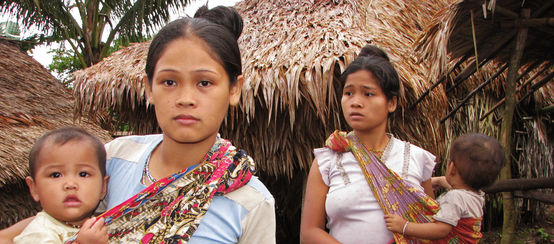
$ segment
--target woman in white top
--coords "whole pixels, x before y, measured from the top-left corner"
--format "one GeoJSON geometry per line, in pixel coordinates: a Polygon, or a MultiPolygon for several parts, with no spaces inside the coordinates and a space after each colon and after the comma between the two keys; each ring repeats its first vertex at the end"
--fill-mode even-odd
{"type": "MultiPolygon", "coordinates": [[[[302,215],[301,230],[301,243],[390,243],[393,239],[393,234],[385,228],[384,213],[370,187],[358,160],[352,152],[336,152],[326,147],[314,150],[315,158],[309,173],[302,215]]],[[[383,162],[385,166],[413,185],[433,197],[431,178],[436,156],[420,148],[398,139],[385,132],[389,114],[396,110],[400,85],[397,73],[384,52],[376,47],[368,45],[362,49],[358,57],[345,71],[341,77],[344,84],[341,103],[344,116],[355,136],[367,151],[371,152],[383,162]]]]}

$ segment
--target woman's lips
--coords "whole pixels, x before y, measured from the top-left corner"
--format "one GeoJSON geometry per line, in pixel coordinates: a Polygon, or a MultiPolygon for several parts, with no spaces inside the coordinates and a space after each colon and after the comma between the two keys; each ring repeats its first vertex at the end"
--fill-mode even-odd
{"type": "Polygon", "coordinates": [[[195,117],[190,115],[179,115],[174,118],[174,120],[181,124],[186,125],[190,125],[195,123],[199,121],[200,120],[195,117]]]}
{"type": "Polygon", "coordinates": [[[352,113],[348,116],[351,118],[356,119],[362,118],[364,116],[360,113],[352,113]]]}

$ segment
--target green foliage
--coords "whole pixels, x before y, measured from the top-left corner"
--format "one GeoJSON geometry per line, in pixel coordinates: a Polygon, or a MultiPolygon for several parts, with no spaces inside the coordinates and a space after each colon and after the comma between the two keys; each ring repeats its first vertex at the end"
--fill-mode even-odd
{"type": "Polygon", "coordinates": [[[68,87],[72,87],[71,81],[69,75],[71,73],[75,71],[83,68],[76,55],[75,55],[73,50],[69,50],[62,46],[55,49],[50,50],[49,53],[53,55],[52,63],[48,66],[48,70],[52,71],[59,74],[58,79],[60,79],[64,86],[68,87]]]}
{"type": "MultiPolygon", "coordinates": [[[[51,50],[48,52],[53,55],[52,63],[48,66],[48,70],[57,73],[58,77],[66,87],[70,88],[72,87],[70,73],[84,68],[81,62],[80,62],[77,54],[75,54],[74,50],[66,48],[64,44],[59,47],[51,50]]],[[[112,53],[130,44],[129,40],[125,39],[119,39],[114,41],[114,45],[109,47],[108,56],[112,53]]],[[[149,39],[149,36],[144,37],[142,36],[134,39],[138,41],[143,42],[149,39]]]]}
{"type": "Polygon", "coordinates": [[[152,33],[155,28],[161,26],[169,20],[169,13],[173,10],[181,9],[190,3],[190,0],[102,0],[89,0],[85,1],[69,0],[0,0],[0,14],[12,16],[18,19],[23,28],[38,28],[43,36],[37,37],[38,43],[63,40],[67,42],[73,51],[74,55],[81,64],[81,67],[87,67],[98,62],[109,54],[114,40],[121,39],[135,42],[140,40],[144,34],[152,33]]]}
{"type": "Polygon", "coordinates": [[[552,240],[553,236],[548,233],[544,228],[540,228],[536,230],[537,233],[542,240],[547,241],[548,241],[552,240]]]}

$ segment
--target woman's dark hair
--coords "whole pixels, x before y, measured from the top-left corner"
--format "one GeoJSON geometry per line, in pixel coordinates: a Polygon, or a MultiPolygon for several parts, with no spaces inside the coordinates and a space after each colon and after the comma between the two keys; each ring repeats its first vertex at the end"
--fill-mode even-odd
{"type": "Polygon", "coordinates": [[[360,70],[370,71],[377,80],[387,99],[389,100],[396,96],[398,98],[400,91],[400,84],[399,77],[395,69],[389,60],[388,56],[384,51],[377,47],[372,45],[366,45],[360,52],[357,58],[346,68],[341,77],[341,81],[344,85],[348,76],[349,75],[360,70]]]}
{"type": "Polygon", "coordinates": [[[242,74],[242,68],[240,52],[237,40],[242,32],[243,24],[242,18],[238,12],[232,8],[221,6],[216,7],[209,10],[204,6],[197,11],[193,18],[186,17],[171,22],[161,29],[151,42],[148,53],[145,69],[149,83],[151,86],[156,64],[168,44],[177,39],[195,36],[203,40],[211,49],[210,55],[219,62],[224,68],[230,80],[231,85],[235,83],[238,75],[242,74]]]}
{"type": "Polygon", "coordinates": [[[501,145],[496,139],[479,133],[469,133],[461,136],[454,140],[451,146],[450,155],[450,159],[454,164],[465,184],[475,189],[481,189],[490,185],[495,181],[505,161],[505,155],[501,145]]]}
{"type": "MultiPolygon", "coordinates": [[[[56,145],[61,146],[68,142],[73,141],[90,141],[95,150],[99,168],[102,176],[106,176],[106,152],[103,143],[83,129],[75,127],[64,127],[59,129],[53,130],[45,134],[36,141],[31,150],[29,154],[29,169],[31,177],[35,178],[37,161],[38,158],[42,149],[46,143],[50,143],[56,145]]],[[[72,155],[68,155],[69,158],[72,155]]]]}

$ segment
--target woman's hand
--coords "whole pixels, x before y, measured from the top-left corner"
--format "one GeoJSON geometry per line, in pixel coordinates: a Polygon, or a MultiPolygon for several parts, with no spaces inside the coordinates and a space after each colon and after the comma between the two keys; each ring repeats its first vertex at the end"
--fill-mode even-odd
{"type": "Polygon", "coordinates": [[[92,217],[85,221],[81,227],[77,235],[75,242],[80,244],[99,243],[101,244],[108,243],[108,229],[105,225],[104,218],[98,218],[92,217]]]}
{"type": "Polygon", "coordinates": [[[0,230],[0,244],[4,244],[13,243],[13,238],[14,238],[21,233],[34,218],[34,216],[30,217],[22,220],[7,228],[0,230]]]}

